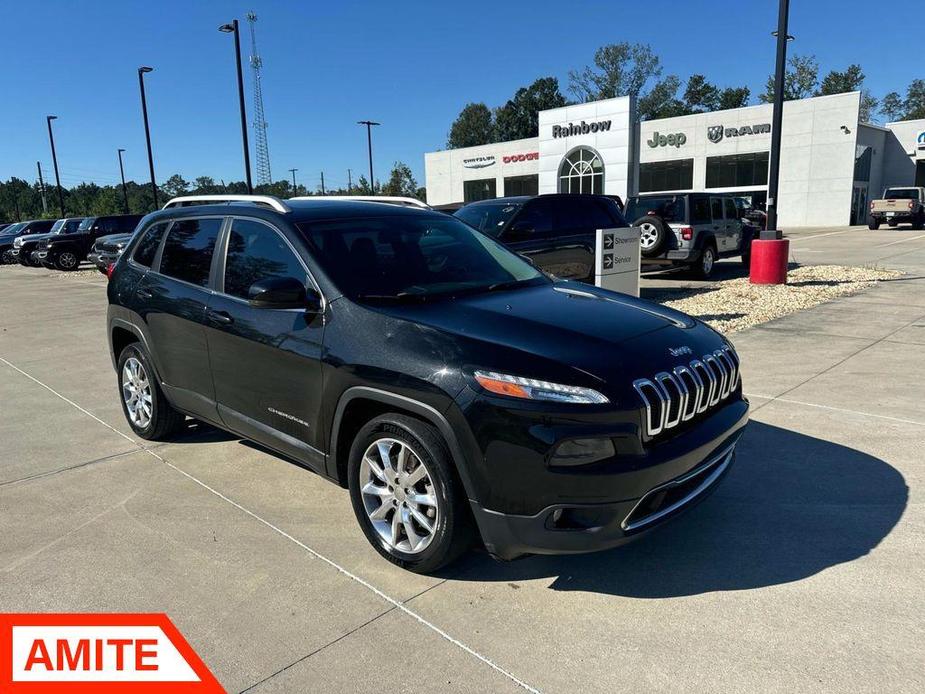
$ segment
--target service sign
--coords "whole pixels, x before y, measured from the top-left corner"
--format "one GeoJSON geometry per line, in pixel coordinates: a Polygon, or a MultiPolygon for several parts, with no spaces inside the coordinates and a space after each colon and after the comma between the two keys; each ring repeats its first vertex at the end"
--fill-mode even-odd
{"type": "Polygon", "coordinates": [[[0,614],[0,693],[36,693],[131,692],[205,694],[225,691],[165,614],[0,614]]]}
{"type": "Polygon", "coordinates": [[[607,229],[596,230],[595,284],[599,287],[632,295],[639,296],[639,284],[641,257],[640,250],[640,231],[638,227],[630,227],[607,229]]]}

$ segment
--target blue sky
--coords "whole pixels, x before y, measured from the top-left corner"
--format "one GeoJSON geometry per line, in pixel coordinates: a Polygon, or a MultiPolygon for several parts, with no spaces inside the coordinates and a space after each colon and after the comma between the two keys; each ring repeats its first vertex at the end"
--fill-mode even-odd
{"type": "MultiPolygon", "coordinates": [[[[258,13],[258,42],[265,66],[263,84],[273,178],[289,177],[288,168],[297,167],[299,182],[314,188],[323,169],[329,185],[345,185],[349,166],[356,176],[367,170],[365,130],[354,123],[366,117],[384,123],[374,131],[375,176],[384,178],[395,159],[407,162],[423,185],[423,152],[443,148],[449,126],[465,102],[484,101],[491,107],[501,104],[518,88],[545,74],[557,76],[565,92],[568,70],[590,63],[598,45],[626,40],[650,43],[661,56],[666,73],[702,73],[721,86],[747,84],[755,97],[772,68],[777,4],[774,0],[659,1],[557,2],[510,0],[489,2],[257,1],[248,2],[99,0],[26,2],[3,0],[0,38],[6,61],[0,76],[0,180],[15,176],[34,180],[37,159],[52,177],[45,114],[56,114],[55,133],[63,186],[89,179],[102,184],[118,182],[117,147],[126,148],[126,178],[144,181],[147,175],[136,71],[143,63],[156,67],[146,80],[158,181],[176,172],[189,179],[203,174],[226,180],[243,180],[232,41],[216,27],[236,16],[242,21],[245,57],[249,44],[244,15],[250,8],[258,13]]],[[[823,72],[859,61],[875,96],[904,89],[914,77],[924,77],[909,44],[869,30],[870,3],[851,0],[795,0],[791,5],[792,52],[816,54],[823,72]]]]}

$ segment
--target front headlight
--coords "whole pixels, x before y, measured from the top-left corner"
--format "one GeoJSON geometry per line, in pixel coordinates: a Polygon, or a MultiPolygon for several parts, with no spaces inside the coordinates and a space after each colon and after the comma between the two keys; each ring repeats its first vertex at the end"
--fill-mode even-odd
{"type": "Polygon", "coordinates": [[[539,401],[550,401],[581,404],[604,404],[610,402],[604,395],[595,390],[583,387],[566,385],[495,372],[477,371],[473,375],[481,387],[492,393],[515,398],[539,401]]]}

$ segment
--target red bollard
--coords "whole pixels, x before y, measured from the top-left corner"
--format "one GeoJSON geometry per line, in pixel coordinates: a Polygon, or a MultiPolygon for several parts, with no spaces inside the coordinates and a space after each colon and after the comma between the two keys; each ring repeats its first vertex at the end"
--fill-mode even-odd
{"type": "Polygon", "coordinates": [[[789,252],[789,239],[762,240],[754,239],[751,243],[750,280],[751,284],[785,284],[787,280],[787,272],[789,252]]]}

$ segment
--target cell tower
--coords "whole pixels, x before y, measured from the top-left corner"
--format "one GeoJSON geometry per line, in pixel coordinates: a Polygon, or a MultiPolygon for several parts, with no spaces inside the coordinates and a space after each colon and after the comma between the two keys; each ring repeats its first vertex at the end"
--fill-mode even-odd
{"type": "Polygon", "coordinates": [[[254,104],[254,118],[253,123],[256,158],[256,176],[258,185],[272,183],[267,139],[261,83],[261,75],[262,61],[257,50],[255,27],[257,16],[252,10],[245,15],[249,24],[252,46],[250,61],[253,74],[254,104]]]}

